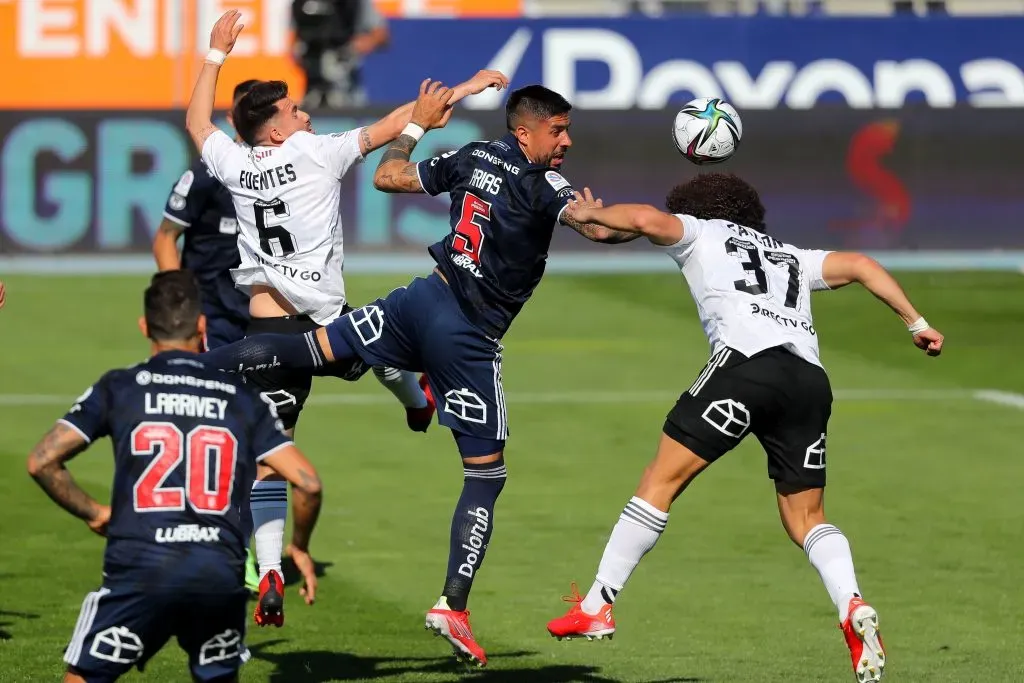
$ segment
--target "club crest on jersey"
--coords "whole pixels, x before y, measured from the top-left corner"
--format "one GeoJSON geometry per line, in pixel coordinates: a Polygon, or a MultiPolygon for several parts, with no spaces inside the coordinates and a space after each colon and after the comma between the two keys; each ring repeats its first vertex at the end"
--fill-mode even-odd
{"type": "Polygon", "coordinates": [[[181,176],[175,186],[173,192],[184,197],[187,196],[194,181],[194,174],[192,170],[187,170],[181,176]]]}
{"type": "Polygon", "coordinates": [[[545,178],[556,192],[572,185],[560,174],[558,172],[549,170],[545,174],[545,178]]]}
{"type": "Polygon", "coordinates": [[[186,204],[186,198],[177,192],[173,192],[168,202],[168,205],[172,210],[179,211],[185,208],[186,204]]]}

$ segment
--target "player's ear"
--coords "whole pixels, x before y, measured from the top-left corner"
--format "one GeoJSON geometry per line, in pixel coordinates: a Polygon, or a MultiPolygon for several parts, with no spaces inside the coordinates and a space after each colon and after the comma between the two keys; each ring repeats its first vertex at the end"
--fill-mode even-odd
{"type": "Polygon", "coordinates": [[[205,338],[207,329],[207,320],[205,314],[200,314],[197,321],[197,331],[200,338],[205,338]]]}
{"type": "Polygon", "coordinates": [[[141,316],[138,320],[138,325],[140,330],[144,337],[149,338],[148,331],[148,326],[145,317],[141,316]]]}

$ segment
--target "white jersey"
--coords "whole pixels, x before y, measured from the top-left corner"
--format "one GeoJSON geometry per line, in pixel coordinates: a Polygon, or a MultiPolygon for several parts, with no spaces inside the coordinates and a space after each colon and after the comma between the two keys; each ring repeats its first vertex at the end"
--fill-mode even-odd
{"type": "Polygon", "coordinates": [[[283,295],[299,313],[306,314],[323,326],[340,315],[346,302],[342,271],[344,256],[340,209],[341,195],[340,180],[355,163],[362,161],[357,130],[327,135],[316,135],[303,131],[294,133],[279,147],[251,147],[234,141],[221,131],[213,132],[203,146],[202,159],[213,174],[231,193],[238,220],[241,263],[232,273],[236,286],[248,293],[253,285],[271,286],[283,295]]]}
{"type": "Polygon", "coordinates": [[[676,214],[684,225],[684,236],[677,244],[662,248],[675,260],[688,284],[713,353],[728,347],[750,356],[768,348],[781,346],[807,361],[820,366],[818,343],[811,314],[810,291],[828,289],[822,275],[822,263],[829,252],[800,249],[757,231],[722,220],[701,220],[689,215],[676,214]]]}

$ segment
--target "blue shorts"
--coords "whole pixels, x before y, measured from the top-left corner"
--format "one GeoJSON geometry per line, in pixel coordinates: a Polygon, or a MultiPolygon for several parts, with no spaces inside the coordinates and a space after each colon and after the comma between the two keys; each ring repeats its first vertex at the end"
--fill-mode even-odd
{"type": "Polygon", "coordinates": [[[478,438],[504,441],[508,435],[507,417],[501,377],[502,345],[468,321],[449,286],[436,273],[424,278],[417,278],[407,287],[401,288],[330,323],[327,328],[334,356],[339,361],[355,354],[370,366],[386,365],[409,371],[426,373],[437,406],[439,423],[458,433],[478,438]]]}
{"type": "Polygon", "coordinates": [[[248,595],[243,587],[216,594],[193,594],[178,592],[159,594],[141,591],[135,586],[108,585],[86,596],[70,643],[65,651],[64,661],[89,683],[105,683],[113,681],[134,667],[142,668],[172,636],[176,636],[179,644],[188,655],[190,672],[197,681],[232,680],[241,665],[249,656],[244,640],[248,595]]]}

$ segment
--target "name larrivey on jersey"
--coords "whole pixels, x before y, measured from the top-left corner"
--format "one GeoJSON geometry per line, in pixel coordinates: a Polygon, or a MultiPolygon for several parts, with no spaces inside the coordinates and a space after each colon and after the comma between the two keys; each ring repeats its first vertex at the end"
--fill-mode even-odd
{"type": "Polygon", "coordinates": [[[157,414],[223,420],[227,409],[228,401],[224,399],[178,393],[161,393],[153,394],[146,392],[144,402],[144,409],[146,414],[157,414]]]}

